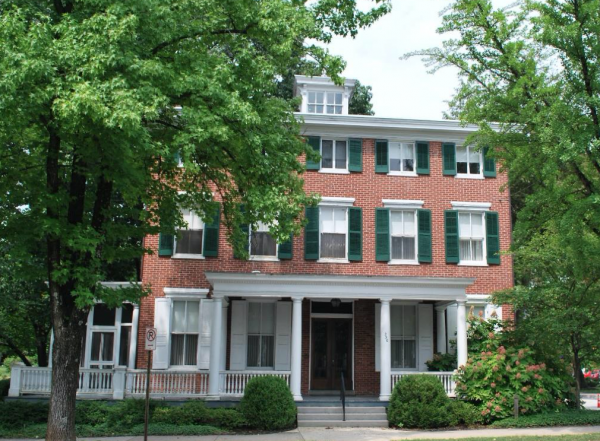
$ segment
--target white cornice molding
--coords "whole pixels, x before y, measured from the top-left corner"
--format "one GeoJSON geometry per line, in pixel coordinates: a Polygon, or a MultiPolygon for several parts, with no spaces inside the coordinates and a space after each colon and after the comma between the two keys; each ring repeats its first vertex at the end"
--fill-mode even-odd
{"type": "Polygon", "coordinates": [[[382,202],[385,208],[404,209],[420,209],[424,205],[424,201],[420,200],[402,200],[386,199],[382,199],[382,202]]]}
{"type": "Polygon", "coordinates": [[[209,289],[201,288],[190,288],[168,287],[164,287],[163,291],[166,297],[189,298],[206,298],[208,293],[209,293],[209,289]]]}
{"type": "Polygon", "coordinates": [[[283,275],[236,273],[206,272],[206,277],[213,287],[213,296],[260,297],[289,297],[302,296],[306,298],[374,299],[378,299],[388,297],[392,299],[446,301],[467,300],[465,289],[474,282],[475,278],[411,277],[364,276],[318,275],[283,275]]]}
{"type": "Polygon", "coordinates": [[[492,204],[487,202],[465,202],[451,201],[451,204],[454,210],[467,211],[472,211],[476,212],[487,211],[490,209],[492,204]]]}
{"type": "Polygon", "coordinates": [[[355,203],[355,198],[345,197],[321,197],[319,204],[319,206],[325,206],[346,207],[350,207],[355,203]]]}

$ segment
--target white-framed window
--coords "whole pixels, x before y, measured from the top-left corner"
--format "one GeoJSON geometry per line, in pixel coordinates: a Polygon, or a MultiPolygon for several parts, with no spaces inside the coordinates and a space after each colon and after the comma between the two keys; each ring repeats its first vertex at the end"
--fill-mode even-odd
{"type": "Polygon", "coordinates": [[[417,307],[414,305],[391,305],[390,315],[391,313],[391,356],[393,369],[417,369],[417,307]]]}
{"type": "Polygon", "coordinates": [[[175,256],[180,255],[192,255],[201,256],[203,253],[203,243],[204,223],[201,217],[193,211],[188,209],[183,209],[181,210],[183,218],[187,225],[184,229],[178,230],[178,233],[175,238],[175,256]]]}
{"type": "Polygon", "coordinates": [[[485,256],[484,252],[485,246],[485,221],[483,212],[459,212],[458,216],[459,220],[459,259],[460,263],[470,263],[481,264],[485,263],[485,256]]]}
{"type": "Polygon", "coordinates": [[[417,215],[415,210],[390,210],[390,242],[391,257],[392,261],[398,261],[417,262],[417,221],[416,217],[417,215]]]}
{"type": "Polygon", "coordinates": [[[269,232],[269,226],[261,222],[258,222],[258,225],[253,230],[250,235],[250,244],[249,248],[251,257],[267,257],[276,258],[277,256],[278,244],[269,232]]]}
{"type": "Polygon", "coordinates": [[[272,302],[248,302],[248,324],[247,367],[252,368],[274,368],[275,332],[275,311],[276,303],[272,302]]]}
{"type": "Polygon", "coordinates": [[[347,246],[348,234],[347,207],[340,207],[320,206],[320,258],[333,259],[347,259],[347,246]]]}
{"type": "Polygon", "coordinates": [[[197,361],[199,334],[200,310],[200,302],[187,300],[174,300],[172,303],[172,308],[170,356],[170,366],[197,366],[197,361]]]}
{"type": "Polygon", "coordinates": [[[343,106],[343,97],[341,92],[328,92],[310,91],[308,94],[308,103],[307,109],[308,113],[327,114],[342,114],[343,106]]]}
{"type": "Polygon", "coordinates": [[[127,303],[121,307],[121,316],[119,353],[118,364],[121,366],[129,366],[129,349],[132,342],[133,314],[134,307],[133,304],[127,303]]]}
{"type": "Polygon", "coordinates": [[[389,171],[392,173],[396,172],[397,173],[416,174],[415,165],[415,143],[389,142],[389,171]]]}
{"type": "Polygon", "coordinates": [[[475,146],[456,146],[457,175],[478,177],[482,176],[482,155],[480,151],[476,151],[475,146]]]}
{"type": "Polygon", "coordinates": [[[341,140],[323,139],[321,142],[321,169],[338,170],[347,170],[347,163],[348,157],[347,144],[347,140],[341,140]]]}

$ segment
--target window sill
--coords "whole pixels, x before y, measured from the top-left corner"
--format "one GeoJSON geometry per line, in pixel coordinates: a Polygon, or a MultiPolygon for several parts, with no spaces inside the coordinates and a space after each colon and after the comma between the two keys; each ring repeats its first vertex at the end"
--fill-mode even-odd
{"type": "Polygon", "coordinates": [[[386,174],[389,176],[397,176],[412,177],[416,177],[418,176],[416,172],[407,172],[395,171],[391,171],[386,174]]]}
{"type": "Polygon", "coordinates": [[[179,253],[181,254],[173,254],[172,257],[174,259],[183,259],[200,260],[204,260],[205,258],[203,255],[199,254],[183,254],[179,253]]]}
{"type": "Polygon", "coordinates": [[[278,257],[274,256],[250,256],[249,259],[249,261],[253,261],[272,262],[279,262],[280,260],[278,257]]]}
{"type": "Polygon", "coordinates": [[[455,178],[460,179],[468,179],[483,180],[485,179],[483,175],[477,175],[461,174],[457,174],[456,173],[455,178]]]}
{"type": "Polygon", "coordinates": [[[347,259],[335,258],[321,258],[317,260],[317,263],[340,263],[342,264],[349,263],[351,262],[347,259]]]}
{"type": "Polygon", "coordinates": [[[481,267],[485,267],[490,266],[486,263],[488,262],[460,262],[456,265],[458,266],[462,266],[481,267]]]}
{"type": "Polygon", "coordinates": [[[187,372],[198,372],[198,367],[195,365],[178,365],[176,366],[169,366],[168,371],[187,372]]]}
{"type": "Polygon", "coordinates": [[[325,169],[321,168],[319,171],[319,173],[331,174],[351,174],[349,173],[351,172],[346,169],[325,169]]]}
{"type": "Polygon", "coordinates": [[[420,263],[418,261],[414,260],[390,260],[388,263],[388,265],[417,265],[417,267],[420,263]]]}

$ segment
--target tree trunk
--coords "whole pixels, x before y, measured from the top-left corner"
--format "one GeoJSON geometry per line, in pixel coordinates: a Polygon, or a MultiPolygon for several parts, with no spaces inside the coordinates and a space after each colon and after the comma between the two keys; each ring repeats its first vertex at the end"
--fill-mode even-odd
{"type": "Polygon", "coordinates": [[[47,367],[48,365],[48,348],[45,340],[37,340],[36,343],[36,349],[38,360],[38,366],[41,367],[47,367]]]}

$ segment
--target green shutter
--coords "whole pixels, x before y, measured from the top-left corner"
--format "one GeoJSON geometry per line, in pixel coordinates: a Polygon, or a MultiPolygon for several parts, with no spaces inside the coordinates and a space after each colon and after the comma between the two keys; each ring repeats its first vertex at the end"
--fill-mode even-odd
{"type": "MultiPolygon", "coordinates": [[[[320,156],[320,150],[321,138],[319,137],[309,136],[307,141],[310,147],[320,156]]],[[[316,161],[311,160],[307,158],[306,165],[306,170],[320,170],[320,160],[316,161]]]]}
{"type": "Polygon", "coordinates": [[[172,256],[174,251],[174,236],[160,233],[159,235],[159,239],[158,256],[172,256]]]}
{"type": "Polygon", "coordinates": [[[375,145],[375,173],[388,173],[389,169],[388,160],[388,140],[376,140],[375,145]]]}
{"type": "Polygon", "coordinates": [[[483,173],[484,177],[496,177],[496,163],[495,158],[491,157],[487,155],[489,148],[484,146],[483,151],[483,160],[484,164],[483,169],[483,173]]]}
{"type": "Polygon", "coordinates": [[[389,210],[386,208],[376,208],[375,217],[376,251],[376,261],[390,261],[390,245],[389,210]]]}
{"type": "Polygon", "coordinates": [[[319,207],[306,207],[305,214],[308,222],[305,228],[305,249],[304,251],[306,260],[317,260],[319,257],[319,207]]]}
{"type": "Polygon", "coordinates": [[[417,174],[422,174],[427,175],[430,173],[429,152],[429,142],[416,141],[416,151],[417,163],[416,170],[417,174]]]}
{"type": "Polygon", "coordinates": [[[205,224],[204,236],[203,253],[204,257],[214,257],[218,256],[219,235],[220,213],[220,203],[214,202],[216,206],[216,211],[211,222],[205,224]]]}
{"type": "Polygon", "coordinates": [[[350,207],[348,210],[348,223],[349,241],[348,259],[351,261],[362,261],[362,209],[358,207],[350,207]]]}
{"type": "Polygon", "coordinates": [[[456,175],[456,158],[455,143],[442,143],[443,168],[443,175],[456,175]]]}
{"type": "Polygon", "coordinates": [[[458,218],[458,212],[451,210],[445,210],[445,241],[446,259],[446,263],[459,263],[459,241],[458,218]]]}
{"type": "Polygon", "coordinates": [[[487,264],[493,264],[500,265],[500,254],[499,229],[498,212],[485,212],[486,228],[487,259],[487,264]]]}
{"type": "Polygon", "coordinates": [[[282,260],[287,260],[292,259],[293,241],[293,236],[294,235],[290,234],[290,239],[278,245],[278,258],[282,260]]]}
{"type": "MultiPolygon", "coordinates": [[[[243,244],[245,244],[246,250],[248,253],[249,251],[249,241],[250,229],[248,224],[241,224],[239,227],[241,230],[243,234],[244,240],[243,244]]],[[[244,257],[239,254],[240,253],[234,251],[234,258],[240,259],[244,257]]],[[[245,208],[244,204],[240,204],[240,211],[244,216],[245,212],[245,208]]]]}
{"type": "Polygon", "coordinates": [[[349,147],[349,153],[348,170],[351,172],[362,172],[362,139],[348,139],[349,147]]]}
{"type": "Polygon", "coordinates": [[[418,261],[422,263],[432,263],[432,239],[431,216],[431,211],[426,209],[420,209],[417,211],[418,229],[418,261]]]}

